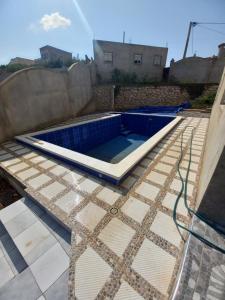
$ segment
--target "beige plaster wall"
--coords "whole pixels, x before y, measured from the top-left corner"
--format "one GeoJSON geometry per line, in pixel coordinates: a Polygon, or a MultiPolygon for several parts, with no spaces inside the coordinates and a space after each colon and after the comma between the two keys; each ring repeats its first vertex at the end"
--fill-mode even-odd
{"type": "Polygon", "coordinates": [[[225,68],[224,70],[217,93],[217,95],[213,106],[208,129],[204,154],[202,167],[200,177],[199,187],[197,197],[197,206],[199,205],[205,192],[207,187],[214,172],[219,159],[224,147],[225,143],[225,68]]]}
{"type": "Polygon", "coordinates": [[[78,63],[71,66],[69,70],[60,71],[51,69],[33,68],[25,69],[17,72],[0,83],[0,143],[22,133],[42,128],[76,115],[90,102],[92,95],[92,82],[90,72],[90,65],[82,63],[78,63]]]}

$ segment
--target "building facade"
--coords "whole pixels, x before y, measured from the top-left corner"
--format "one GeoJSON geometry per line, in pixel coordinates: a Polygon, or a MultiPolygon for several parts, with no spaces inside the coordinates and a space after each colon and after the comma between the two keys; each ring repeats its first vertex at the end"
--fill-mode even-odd
{"type": "Polygon", "coordinates": [[[218,45],[219,50],[217,56],[209,57],[204,58],[195,56],[182,59],[176,62],[173,60],[171,61],[169,75],[169,81],[175,82],[186,83],[219,83],[222,75],[225,64],[225,43],[218,45]]]}
{"type": "Polygon", "coordinates": [[[56,48],[48,45],[45,46],[40,48],[41,61],[46,63],[49,62],[60,61],[64,64],[68,62],[72,61],[72,53],[56,48]]]}
{"type": "Polygon", "coordinates": [[[18,57],[14,57],[16,58],[12,58],[9,63],[9,64],[13,65],[11,64],[19,64],[23,65],[30,66],[35,64],[35,60],[24,58],[18,57]]]}
{"type": "Polygon", "coordinates": [[[94,56],[94,60],[96,65],[96,71],[98,75],[103,82],[110,82],[112,79],[112,74],[115,69],[119,70],[127,74],[135,74],[140,82],[144,79],[150,81],[162,81],[163,71],[166,63],[168,48],[133,44],[124,43],[98,40],[94,40],[93,43],[94,56]]]}

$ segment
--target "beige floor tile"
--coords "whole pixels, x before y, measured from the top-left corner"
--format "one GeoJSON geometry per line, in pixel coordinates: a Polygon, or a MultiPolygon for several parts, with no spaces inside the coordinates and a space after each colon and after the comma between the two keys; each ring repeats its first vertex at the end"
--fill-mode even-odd
{"type": "Polygon", "coordinates": [[[2,164],[5,168],[6,167],[16,164],[20,163],[21,161],[20,159],[16,158],[10,154],[4,154],[6,155],[2,155],[0,158],[1,162],[2,160],[2,164]]]}
{"type": "Polygon", "coordinates": [[[106,187],[105,187],[97,194],[97,198],[98,198],[107,203],[110,205],[112,205],[118,200],[121,195],[121,194],[117,192],[110,188],[106,187]]]}
{"type": "Polygon", "coordinates": [[[10,172],[15,173],[20,171],[29,167],[29,165],[23,162],[21,162],[21,163],[13,165],[8,168],[10,172]]]}
{"type": "Polygon", "coordinates": [[[71,184],[76,185],[78,184],[83,177],[83,174],[78,172],[72,171],[70,171],[70,172],[62,177],[64,180],[71,184]]]}
{"type": "Polygon", "coordinates": [[[154,201],[158,194],[160,190],[160,189],[150,184],[143,182],[136,188],[135,192],[153,201],[154,201]]]}
{"type": "Polygon", "coordinates": [[[43,196],[51,200],[52,199],[60,193],[64,191],[66,188],[65,186],[58,182],[55,182],[45,187],[39,191],[43,196]]]}
{"type": "Polygon", "coordinates": [[[95,299],[98,294],[108,279],[112,270],[110,266],[91,248],[88,246],[84,253],[81,255],[76,263],[75,274],[75,294],[76,298],[80,300],[95,299]]]}
{"type": "Polygon", "coordinates": [[[99,183],[96,181],[88,178],[81,182],[78,187],[79,189],[80,190],[87,193],[91,193],[93,192],[99,187],[99,183]]]}
{"type": "MultiPolygon", "coordinates": [[[[167,208],[173,211],[174,209],[175,202],[177,198],[177,195],[172,194],[168,192],[167,192],[162,202],[162,205],[167,208]]],[[[178,204],[177,209],[177,213],[178,213],[184,216],[187,216],[188,214],[187,210],[184,203],[184,199],[185,198],[181,197],[178,204]]]]}
{"type": "Polygon", "coordinates": [[[136,256],[133,261],[132,268],[142,276],[153,286],[164,295],[167,295],[169,286],[172,276],[173,270],[175,265],[176,259],[150,241],[145,239],[140,248],[136,256]]]}
{"type": "MultiPolygon", "coordinates": [[[[200,157],[198,156],[192,155],[191,157],[191,161],[197,163],[201,162],[200,161],[200,157]]],[[[189,155],[188,154],[184,156],[184,159],[188,161],[189,161],[189,155]]]]}
{"type": "Polygon", "coordinates": [[[147,179],[151,181],[160,185],[164,185],[165,181],[166,181],[167,177],[166,175],[163,175],[157,172],[153,171],[151,171],[147,177],[147,179]]]}
{"type": "MultiPolygon", "coordinates": [[[[195,182],[197,177],[197,173],[190,171],[189,170],[188,181],[192,181],[195,182]]],[[[180,172],[182,177],[184,178],[182,179],[185,179],[187,174],[187,169],[181,169],[180,167],[180,172]]],[[[176,176],[179,180],[180,179],[179,174],[177,171],[176,176]]]]}
{"type": "Polygon", "coordinates": [[[47,160],[42,163],[38,165],[40,166],[38,167],[42,167],[44,169],[48,169],[56,165],[56,163],[50,160],[47,160]]]}
{"type": "Polygon", "coordinates": [[[29,159],[34,157],[38,155],[39,154],[35,152],[31,152],[22,156],[24,159],[29,159]]]}
{"type": "Polygon", "coordinates": [[[122,283],[118,291],[113,299],[116,300],[143,300],[144,298],[135,291],[128,283],[123,280],[122,279],[122,283]]]}
{"type": "Polygon", "coordinates": [[[34,168],[28,168],[30,169],[17,173],[17,175],[21,180],[25,180],[31,177],[32,176],[36,175],[41,172],[38,172],[40,171],[34,168]]]}
{"type": "Polygon", "coordinates": [[[203,148],[203,144],[202,146],[194,145],[193,143],[192,148],[192,149],[201,151],[203,148]]]}
{"type": "Polygon", "coordinates": [[[134,230],[124,223],[118,219],[117,218],[113,218],[109,223],[101,232],[99,235],[99,239],[103,242],[115,253],[119,256],[121,257],[132,238],[135,232],[134,230]]]}
{"type": "Polygon", "coordinates": [[[179,158],[180,157],[180,153],[175,151],[170,150],[166,152],[166,154],[175,158],[179,158]]]}
{"type": "Polygon", "coordinates": [[[52,179],[48,176],[44,174],[42,174],[38,176],[33,179],[32,179],[27,182],[29,186],[30,186],[34,189],[38,189],[40,187],[44,184],[45,184],[51,180],[52,179]]]}
{"type": "MultiPolygon", "coordinates": [[[[171,184],[170,187],[170,189],[177,191],[175,192],[180,192],[180,191],[182,187],[182,183],[180,179],[174,179],[171,184]]],[[[193,196],[194,187],[195,186],[190,183],[188,183],[187,188],[187,194],[190,198],[191,197],[193,196]]]]}
{"type": "Polygon", "coordinates": [[[140,223],[142,222],[144,218],[150,207],[146,204],[139,200],[133,197],[129,197],[129,198],[123,206],[122,205],[121,211],[136,221],[140,223]]]}
{"type": "Polygon", "coordinates": [[[66,168],[60,165],[55,166],[53,169],[52,168],[49,172],[56,176],[59,176],[67,172],[68,172],[70,171],[66,168]]]}
{"type": "Polygon", "coordinates": [[[76,215],[75,219],[86,227],[91,231],[93,231],[97,225],[105,215],[106,213],[106,211],[100,207],[95,204],[91,202],[90,202],[76,215]]]}
{"type": "MultiPolygon", "coordinates": [[[[190,170],[195,171],[199,170],[198,169],[199,164],[198,166],[198,164],[193,162],[193,163],[190,164],[190,170]]],[[[189,162],[185,160],[183,160],[180,165],[180,167],[186,168],[187,170],[189,163],[189,162]]]]}
{"type": "Polygon", "coordinates": [[[174,166],[166,165],[168,164],[159,163],[157,165],[156,163],[155,169],[168,174],[172,171],[173,167],[174,166]]]}
{"type": "Polygon", "coordinates": [[[170,157],[165,155],[165,157],[164,155],[161,159],[162,162],[165,162],[173,165],[177,163],[177,159],[173,158],[170,157]]]}
{"type": "Polygon", "coordinates": [[[35,157],[30,159],[30,163],[31,162],[35,164],[37,164],[45,160],[46,160],[46,158],[42,156],[37,156],[35,157]]]}
{"type": "Polygon", "coordinates": [[[175,151],[180,153],[180,147],[176,146],[173,145],[173,146],[169,148],[170,150],[175,151]]]}
{"type": "Polygon", "coordinates": [[[68,214],[83,200],[83,197],[77,193],[73,191],[71,191],[56,201],[55,204],[61,208],[64,211],[68,214]]]}
{"type": "Polygon", "coordinates": [[[179,247],[180,241],[181,241],[181,237],[174,222],[172,217],[166,214],[159,211],[158,212],[151,226],[150,225],[150,230],[161,237],[168,241],[172,244],[178,247],[179,247]]]}

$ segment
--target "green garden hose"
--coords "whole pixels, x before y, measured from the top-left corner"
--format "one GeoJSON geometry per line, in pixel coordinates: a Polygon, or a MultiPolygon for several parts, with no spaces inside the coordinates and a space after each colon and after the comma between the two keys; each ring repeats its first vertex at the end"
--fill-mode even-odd
{"type": "Polygon", "coordinates": [[[183,240],[185,241],[181,233],[181,229],[185,230],[191,234],[196,238],[210,247],[221,252],[221,253],[225,254],[225,249],[222,248],[216,245],[199,234],[190,229],[189,229],[182,225],[177,221],[177,207],[180,199],[184,191],[184,200],[185,206],[188,211],[190,215],[192,214],[199,218],[202,221],[208,225],[214,230],[220,233],[224,233],[216,227],[210,223],[210,221],[189,207],[187,201],[187,190],[188,178],[190,170],[192,154],[192,150],[193,132],[195,128],[191,126],[186,126],[182,133],[181,142],[181,152],[177,166],[177,170],[182,184],[181,189],[176,199],[173,212],[173,219],[180,234],[183,240]],[[180,164],[182,160],[183,156],[183,134],[188,127],[192,127],[191,135],[191,139],[189,155],[189,159],[187,171],[185,179],[182,176],[180,170],[180,164]]]}

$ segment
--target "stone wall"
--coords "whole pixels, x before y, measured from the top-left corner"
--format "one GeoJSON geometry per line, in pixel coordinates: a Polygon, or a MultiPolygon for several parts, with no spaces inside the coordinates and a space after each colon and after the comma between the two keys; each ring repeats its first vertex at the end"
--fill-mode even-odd
{"type": "Polygon", "coordinates": [[[113,100],[113,87],[108,85],[106,86],[96,86],[94,89],[94,98],[96,102],[97,108],[99,111],[112,110],[114,105],[115,110],[123,110],[137,107],[141,106],[156,105],[177,105],[189,99],[190,97],[186,89],[178,86],[144,86],[138,87],[132,86],[115,88],[115,100],[113,100]]]}
{"type": "Polygon", "coordinates": [[[145,86],[141,87],[121,87],[118,94],[115,98],[115,109],[120,110],[142,106],[157,105],[178,105],[185,101],[189,99],[189,96],[186,90],[178,86],[145,86]]]}
{"type": "Polygon", "coordinates": [[[15,73],[0,83],[0,143],[13,137],[29,131],[34,131],[67,119],[76,115],[92,100],[92,85],[91,66],[83,63],[76,63],[68,70],[61,71],[52,69],[36,68],[32,68],[24,69],[15,73]]]}

